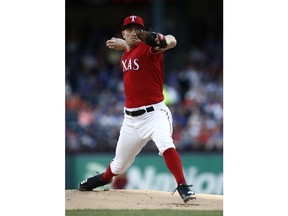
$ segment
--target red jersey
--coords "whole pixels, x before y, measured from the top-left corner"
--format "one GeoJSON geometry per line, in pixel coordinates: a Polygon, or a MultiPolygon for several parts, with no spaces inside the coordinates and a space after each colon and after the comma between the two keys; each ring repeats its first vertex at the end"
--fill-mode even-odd
{"type": "Polygon", "coordinates": [[[124,88],[126,100],[125,105],[128,108],[133,108],[153,104],[160,102],[164,100],[163,90],[164,72],[164,64],[163,57],[162,53],[152,53],[150,47],[144,43],[140,42],[134,47],[129,51],[126,50],[123,54],[121,60],[121,67],[123,72],[124,88]]]}

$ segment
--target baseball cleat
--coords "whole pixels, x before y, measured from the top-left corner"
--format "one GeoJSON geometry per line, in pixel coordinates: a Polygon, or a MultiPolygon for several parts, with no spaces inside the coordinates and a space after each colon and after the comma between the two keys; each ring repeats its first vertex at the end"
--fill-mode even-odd
{"type": "Polygon", "coordinates": [[[180,184],[173,192],[172,190],[172,194],[174,194],[176,190],[177,190],[179,194],[185,203],[189,201],[189,200],[196,199],[195,193],[192,191],[191,191],[190,187],[194,186],[192,185],[188,185],[180,184]]]}
{"type": "Polygon", "coordinates": [[[112,178],[111,180],[107,182],[102,180],[102,176],[104,173],[91,177],[86,179],[81,182],[78,187],[80,191],[91,191],[95,188],[102,186],[103,186],[112,182],[112,178]]]}

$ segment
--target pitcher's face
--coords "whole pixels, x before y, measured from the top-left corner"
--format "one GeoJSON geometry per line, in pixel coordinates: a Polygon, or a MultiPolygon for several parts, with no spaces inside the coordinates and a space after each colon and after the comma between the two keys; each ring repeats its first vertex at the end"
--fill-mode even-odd
{"type": "Polygon", "coordinates": [[[123,37],[126,41],[129,47],[132,47],[138,44],[141,41],[137,38],[136,31],[138,30],[142,30],[142,28],[138,25],[131,25],[127,26],[122,32],[122,35],[123,37]]]}

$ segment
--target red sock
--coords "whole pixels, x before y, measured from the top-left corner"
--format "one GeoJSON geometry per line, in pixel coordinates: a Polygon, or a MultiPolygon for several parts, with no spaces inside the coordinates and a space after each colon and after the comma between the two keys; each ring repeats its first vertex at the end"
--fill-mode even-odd
{"type": "Polygon", "coordinates": [[[163,154],[166,165],[173,175],[177,183],[177,185],[182,184],[186,184],[186,181],[183,172],[182,163],[179,155],[177,151],[173,148],[168,148],[163,154]]]}
{"type": "Polygon", "coordinates": [[[109,164],[105,172],[102,177],[102,180],[105,181],[109,181],[114,177],[112,176],[117,176],[117,174],[113,174],[110,167],[110,164],[109,164]]]}

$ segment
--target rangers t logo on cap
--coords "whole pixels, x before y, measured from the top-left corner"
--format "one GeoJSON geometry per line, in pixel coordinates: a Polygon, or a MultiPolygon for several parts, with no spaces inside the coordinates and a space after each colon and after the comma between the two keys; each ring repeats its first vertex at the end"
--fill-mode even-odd
{"type": "Polygon", "coordinates": [[[136,17],[137,16],[131,16],[129,17],[133,20],[131,21],[134,22],[136,17]]]}

